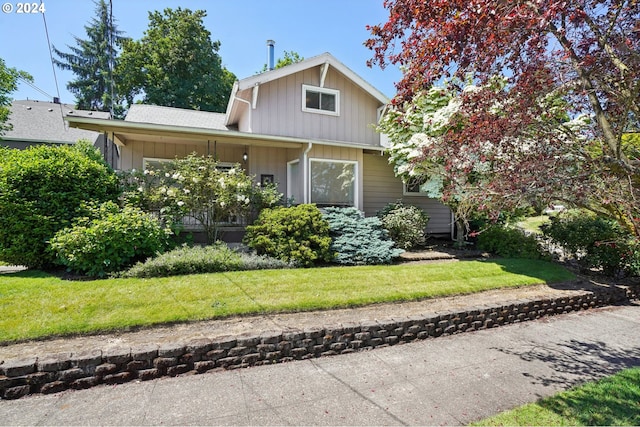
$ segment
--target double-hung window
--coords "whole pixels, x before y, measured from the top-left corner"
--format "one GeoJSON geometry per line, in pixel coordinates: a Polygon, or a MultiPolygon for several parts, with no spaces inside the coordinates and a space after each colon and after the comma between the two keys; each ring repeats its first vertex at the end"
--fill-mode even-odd
{"type": "Polygon", "coordinates": [[[337,116],[341,113],[339,111],[340,99],[340,94],[338,90],[316,87],[315,86],[303,85],[302,88],[302,110],[306,112],[310,112],[333,115],[337,116]]]}

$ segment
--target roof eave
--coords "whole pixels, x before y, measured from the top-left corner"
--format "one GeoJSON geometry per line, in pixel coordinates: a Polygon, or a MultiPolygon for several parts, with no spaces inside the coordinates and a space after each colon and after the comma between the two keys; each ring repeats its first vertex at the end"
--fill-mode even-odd
{"type": "Polygon", "coordinates": [[[215,137],[221,137],[237,139],[272,142],[286,148],[298,148],[311,142],[315,144],[322,145],[374,150],[384,150],[386,147],[372,145],[348,143],[337,141],[321,140],[249,133],[230,130],[219,130],[200,128],[185,127],[144,123],[128,122],[118,120],[72,117],[65,118],[71,127],[100,132],[133,132],[141,134],[148,133],[169,133],[195,139],[205,139],[215,137]]]}

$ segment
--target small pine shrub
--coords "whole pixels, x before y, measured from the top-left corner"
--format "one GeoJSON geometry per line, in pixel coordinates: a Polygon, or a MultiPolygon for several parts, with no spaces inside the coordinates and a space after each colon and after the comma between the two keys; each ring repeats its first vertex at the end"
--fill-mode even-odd
{"type": "Polygon", "coordinates": [[[394,242],[390,239],[379,218],[375,217],[365,218],[362,212],[355,208],[324,208],[324,215],[329,224],[332,241],[331,248],[335,253],[334,261],[340,264],[353,265],[389,264],[404,251],[394,247],[394,242]]]}
{"type": "Polygon", "coordinates": [[[401,202],[388,204],[382,211],[378,212],[378,216],[381,220],[384,227],[388,232],[391,239],[395,242],[397,247],[404,249],[409,249],[425,243],[425,230],[429,220],[429,216],[421,209],[415,206],[409,205],[405,205],[401,202]]]}
{"type": "Polygon", "coordinates": [[[108,274],[119,271],[138,261],[148,258],[165,249],[168,242],[168,235],[156,219],[137,208],[127,207],[120,209],[114,202],[107,202],[96,208],[90,208],[90,216],[77,219],[75,225],[57,232],[50,242],[50,247],[57,255],[58,262],[72,271],[95,277],[103,277],[108,274]]]}
{"type": "Polygon", "coordinates": [[[329,234],[329,225],[318,208],[312,204],[304,204],[290,207],[279,207],[263,210],[253,225],[247,226],[244,243],[255,250],[260,255],[267,255],[283,261],[305,267],[311,266],[319,262],[326,262],[332,260],[332,253],[330,249],[331,241],[329,234]]]}
{"type": "Polygon", "coordinates": [[[540,248],[537,239],[533,236],[527,236],[521,230],[507,227],[498,224],[490,227],[478,235],[477,246],[480,249],[485,250],[501,257],[510,258],[542,259],[547,257],[540,248]]]}

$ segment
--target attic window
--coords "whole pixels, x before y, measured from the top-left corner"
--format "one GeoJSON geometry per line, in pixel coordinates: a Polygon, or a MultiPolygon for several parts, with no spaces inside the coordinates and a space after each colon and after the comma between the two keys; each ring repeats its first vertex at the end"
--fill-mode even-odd
{"type": "Polygon", "coordinates": [[[340,94],[338,90],[317,87],[306,85],[302,85],[302,111],[339,116],[340,94]]]}

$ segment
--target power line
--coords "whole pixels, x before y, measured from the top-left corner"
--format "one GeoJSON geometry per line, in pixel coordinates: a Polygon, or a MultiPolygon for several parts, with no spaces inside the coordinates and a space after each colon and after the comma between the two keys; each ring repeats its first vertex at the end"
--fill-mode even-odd
{"type": "MultiPolygon", "coordinates": [[[[53,55],[52,53],[50,39],[46,19],[44,11],[42,14],[47,41],[53,73],[57,96],[57,99],[60,100],[60,93],[55,68],[53,55]]],[[[62,110],[62,104],[60,104],[60,113],[62,118],[64,119],[64,114],[62,110]]],[[[43,0],[39,1],[43,6],[43,0]]]]}
{"type": "Polygon", "coordinates": [[[50,99],[53,99],[54,97],[43,90],[28,80],[20,76],[18,76],[18,78],[21,82],[26,84],[42,94],[46,97],[50,99]]]}

